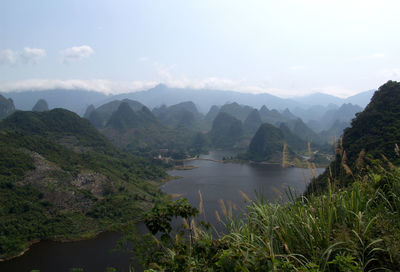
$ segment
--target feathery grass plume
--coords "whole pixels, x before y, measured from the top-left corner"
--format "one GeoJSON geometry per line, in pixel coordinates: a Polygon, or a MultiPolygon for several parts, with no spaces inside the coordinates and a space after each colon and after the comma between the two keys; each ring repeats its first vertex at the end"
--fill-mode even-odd
{"type": "Polygon", "coordinates": [[[316,177],[315,172],[313,168],[311,163],[307,161],[307,167],[310,173],[310,179],[314,179],[316,177]]]}
{"type": "Polygon", "coordinates": [[[347,175],[351,175],[353,174],[350,168],[347,164],[347,160],[346,151],[343,151],[342,159],[341,164],[345,171],[347,175]]]}
{"type": "Polygon", "coordinates": [[[217,210],[215,212],[217,220],[219,223],[222,223],[222,221],[219,214],[217,210]]]}
{"type": "Polygon", "coordinates": [[[311,145],[310,142],[307,142],[308,153],[311,161],[311,158],[312,160],[313,154],[311,149],[311,145]]]}
{"type": "Polygon", "coordinates": [[[219,199],[218,201],[220,205],[222,211],[225,217],[226,217],[228,213],[227,214],[227,210],[224,202],[222,199],[219,199]]]}
{"type": "Polygon", "coordinates": [[[289,165],[288,158],[287,144],[285,142],[283,146],[282,157],[282,165],[281,163],[282,168],[286,168],[289,165]]]}
{"type": "Polygon", "coordinates": [[[334,148],[335,154],[338,154],[337,140],[336,137],[333,137],[332,139],[332,143],[334,148]]]}
{"type": "Polygon", "coordinates": [[[355,164],[357,169],[360,170],[364,167],[364,163],[365,153],[366,155],[365,149],[362,149],[360,152],[355,164]]]}
{"type": "Polygon", "coordinates": [[[235,210],[235,212],[238,208],[236,204],[237,203],[233,203],[233,210],[235,210]]]}
{"type": "Polygon", "coordinates": [[[187,229],[189,229],[189,225],[186,219],[187,218],[182,218],[184,228],[187,229]]]}
{"type": "Polygon", "coordinates": [[[175,193],[177,194],[172,194],[170,195],[172,199],[173,198],[174,200],[174,198],[178,198],[184,195],[185,194],[181,194],[175,193]]]}
{"type": "Polygon", "coordinates": [[[202,195],[200,190],[198,190],[200,202],[199,203],[199,214],[202,214],[204,212],[203,205],[203,200],[202,195]]]}
{"type": "Polygon", "coordinates": [[[237,191],[240,193],[244,200],[247,200],[245,201],[251,202],[251,200],[243,191],[239,190],[237,191]]]}
{"type": "Polygon", "coordinates": [[[397,143],[395,145],[395,152],[397,156],[400,156],[400,149],[397,143]]]}
{"type": "Polygon", "coordinates": [[[195,222],[194,217],[191,221],[191,228],[193,232],[195,240],[196,239],[200,238],[199,237],[199,234],[198,229],[195,222]]]}
{"type": "Polygon", "coordinates": [[[233,216],[233,203],[229,200],[227,201],[228,207],[228,215],[231,220],[233,216]]]}
{"type": "Polygon", "coordinates": [[[383,154],[381,154],[381,155],[383,159],[389,166],[391,170],[395,170],[396,168],[390,160],[388,160],[388,158],[383,154]]]}
{"type": "Polygon", "coordinates": [[[294,159],[295,165],[297,168],[302,168],[303,166],[302,162],[297,158],[294,159]]]}

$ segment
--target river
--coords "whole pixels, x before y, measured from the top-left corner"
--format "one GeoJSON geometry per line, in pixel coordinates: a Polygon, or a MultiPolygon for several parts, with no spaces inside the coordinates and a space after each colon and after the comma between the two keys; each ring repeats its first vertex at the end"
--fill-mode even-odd
{"type": "MultiPolygon", "coordinates": [[[[234,214],[238,214],[245,209],[245,201],[240,191],[253,199],[263,196],[267,201],[286,200],[285,191],[289,187],[300,193],[304,190],[309,178],[309,169],[293,168],[282,169],[279,165],[255,164],[242,164],[224,163],[202,160],[195,160],[184,163],[197,167],[191,170],[175,170],[169,171],[169,175],[178,176],[182,178],[173,180],[162,186],[162,190],[167,193],[181,195],[187,198],[192,205],[198,207],[200,200],[199,190],[203,199],[204,214],[200,218],[205,219],[220,229],[221,227],[216,219],[215,211],[219,211],[222,216],[221,205],[221,199],[229,210],[230,205],[234,214]]],[[[111,252],[122,235],[116,233],[104,233],[91,240],[67,243],[61,243],[49,241],[43,241],[32,246],[30,250],[20,257],[4,262],[0,262],[0,272],[28,272],[34,269],[38,269],[42,272],[66,272],[75,267],[83,268],[85,272],[97,272],[106,271],[106,267],[113,267],[122,272],[129,271],[129,266],[133,265],[136,271],[140,270],[139,266],[131,262],[129,253],[123,252],[111,252]]],[[[213,151],[208,155],[201,156],[201,158],[220,160],[224,157],[234,156],[234,153],[225,151],[213,151]]],[[[321,173],[323,169],[319,168],[316,173],[321,173]]],[[[139,228],[144,228],[143,223],[139,228]]]]}

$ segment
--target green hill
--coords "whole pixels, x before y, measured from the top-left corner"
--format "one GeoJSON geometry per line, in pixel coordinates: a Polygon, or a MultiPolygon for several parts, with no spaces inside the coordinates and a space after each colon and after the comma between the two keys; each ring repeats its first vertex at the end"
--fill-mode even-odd
{"type": "Polygon", "coordinates": [[[242,122],[234,117],[224,112],[220,112],[216,117],[213,122],[212,128],[208,135],[213,145],[218,148],[233,148],[239,143],[243,136],[244,132],[242,122]]]}
{"type": "Polygon", "coordinates": [[[183,128],[191,130],[197,131],[201,130],[202,126],[202,121],[203,117],[198,111],[194,103],[190,101],[184,102],[174,105],[167,107],[164,105],[160,107],[153,109],[153,113],[164,125],[169,127],[173,129],[179,128],[183,128]]]}
{"type": "Polygon", "coordinates": [[[234,102],[232,103],[223,105],[220,109],[219,112],[223,112],[228,114],[243,122],[247,117],[247,116],[255,109],[251,107],[246,105],[239,105],[238,103],[234,102]]]}
{"type": "Polygon", "coordinates": [[[343,137],[336,150],[336,160],[330,164],[330,171],[327,171],[309,186],[309,192],[312,188],[323,189],[327,188],[328,178],[333,182],[338,182],[338,185],[347,185],[351,180],[351,176],[363,174],[360,171],[366,167],[366,165],[373,166],[374,160],[388,160],[394,164],[398,164],[400,161],[396,148],[400,140],[400,82],[389,81],[378,89],[363,112],[357,114],[355,119],[351,122],[351,127],[344,130],[343,137]]]}
{"type": "Polygon", "coordinates": [[[0,95],[0,120],[4,118],[8,115],[15,111],[15,107],[12,99],[6,99],[4,96],[0,95]]]}
{"type": "Polygon", "coordinates": [[[133,111],[129,105],[125,102],[120,104],[119,108],[113,113],[105,127],[100,132],[114,144],[114,145],[132,153],[156,153],[161,149],[169,149],[169,155],[179,153],[182,157],[190,148],[194,133],[184,128],[177,128],[173,129],[165,126],[156,118],[150,110],[145,107],[138,111],[133,111]]]}
{"type": "Polygon", "coordinates": [[[246,132],[252,136],[254,135],[254,134],[258,129],[262,123],[260,115],[257,109],[252,110],[245,120],[243,124],[243,126],[246,132]]]}
{"type": "Polygon", "coordinates": [[[62,109],[55,109],[47,112],[16,112],[0,122],[0,258],[14,255],[25,249],[33,240],[42,239],[70,240],[93,236],[97,233],[131,221],[139,220],[143,214],[161,194],[153,184],[166,176],[164,170],[153,165],[143,159],[120,151],[111,145],[88,121],[69,111],[62,109]]]}
{"type": "Polygon", "coordinates": [[[280,162],[284,143],[284,136],[280,129],[273,126],[272,124],[264,123],[258,130],[251,141],[249,148],[247,153],[250,160],[259,161],[274,161],[280,162]]]}
{"type": "Polygon", "coordinates": [[[93,105],[88,106],[85,112],[84,117],[90,121],[96,128],[100,129],[104,127],[108,122],[114,112],[118,110],[119,106],[123,103],[127,103],[133,111],[138,111],[142,109],[144,105],[137,101],[132,100],[128,99],[121,100],[115,100],[102,105],[95,109],[93,105]]]}
{"type": "Polygon", "coordinates": [[[44,111],[48,111],[49,109],[49,107],[47,101],[43,99],[39,99],[35,105],[33,106],[32,111],[37,111],[39,112],[44,111]]]}

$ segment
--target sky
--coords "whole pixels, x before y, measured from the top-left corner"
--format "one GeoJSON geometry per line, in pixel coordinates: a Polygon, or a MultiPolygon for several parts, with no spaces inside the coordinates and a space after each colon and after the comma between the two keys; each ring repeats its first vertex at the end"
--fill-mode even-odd
{"type": "Polygon", "coordinates": [[[256,93],[268,93],[283,97],[299,96],[319,92],[345,97],[368,90],[377,88],[388,80],[400,80],[400,1],[396,0],[278,0],[89,0],[0,0],[0,91],[14,91],[56,88],[76,88],[101,91],[107,93],[119,93],[148,89],[160,83],[173,87],[208,88],[256,93]]]}

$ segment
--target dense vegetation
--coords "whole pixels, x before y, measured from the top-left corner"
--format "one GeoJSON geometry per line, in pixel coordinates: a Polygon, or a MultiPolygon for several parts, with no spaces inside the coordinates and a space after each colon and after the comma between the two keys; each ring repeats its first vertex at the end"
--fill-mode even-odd
{"type": "Polygon", "coordinates": [[[366,168],[376,160],[390,161],[395,164],[399,164],[400,160],[398,156],[399,150],[398,146],[400,138],[400,83],[393,81],[389,81],[376,91],[370,103],[363,112],[359,113],[355,119],[351,122],[351,127],[345,130],[342,138],[339,142],[336,148],[336,158],[325,172],[309,186],[308,191],[317,190],[325,190],[329,179],[332,184],[346,185],[350,183],[354,175],[364,173],[360,170],[366,168]]]}
{"type": "Polygon", "coordinates": [[[224,112],[220,112],[216,117],[213,122],[212,128],[208,134],[212,144],[218,148],[233,148],[237,146],[242,138],[244,133],[243,126],[241,121],[230,115],[224,112]]]}
{"type": "Polygon", "coordinates": [[[247,153],[246,158],[256,161],[271,161],[280,162],[282,158],[282,153],[285,140],[282,131],[272,125],[265,123],[258,129],[251,142],[247,153]]]}
{"type": "Polygon", "coordinates": [[[155,186],[159,180],[166,176],[164,170],[145,160],[120,151],[112,146],[88,121],[67,110],[57,109],[46,112],[17,112],[0,122],[0,256],[5,257],[14,255],[20,252],[36,239],[51,239],[68,240],[91,236],[101,231],[142,218],[144,210],[149,209],[154,201],[163,197],[161,193],[155,186]]]}
{"type": "MultiPolygon", "coordinates": [[[[171,204],[165,208],[155,208],[148,216],[148,222],[156,226],[164,239],[158,240],[153,239],[150,234],[141,239],[133,239],[138,247],[136,253],[142,256],[143,264],[151,271],[306,271],[310,272],[327,271],[397,271],[400,267],[400,227],[398,223],[400,219],[400,172],[398,168],[385,170],[378,164],[368,175],[367,179],[355,179],[350,187],[340,190],[330,190],[326,195],[302,197],[296,200],[294,195],[288,203],[267,203],[261,199],[257,201],[249,201],[247,209],[242,218],[232,218],[228,210],[222,206],[220,223],[226,226],[226,232],[216,234],[205,224],[193,218],[197,214],[189,209],[187,213],[182,211],[179,215],[186,219],[181,231],[176,234],[171,233],[167,223],[171,216],[171,204]]],[[[178,208],[182,206],[181,202],[177,204],[178,208]]],[[[201,203],[198,208],[201,212],[201,203]]]]}

